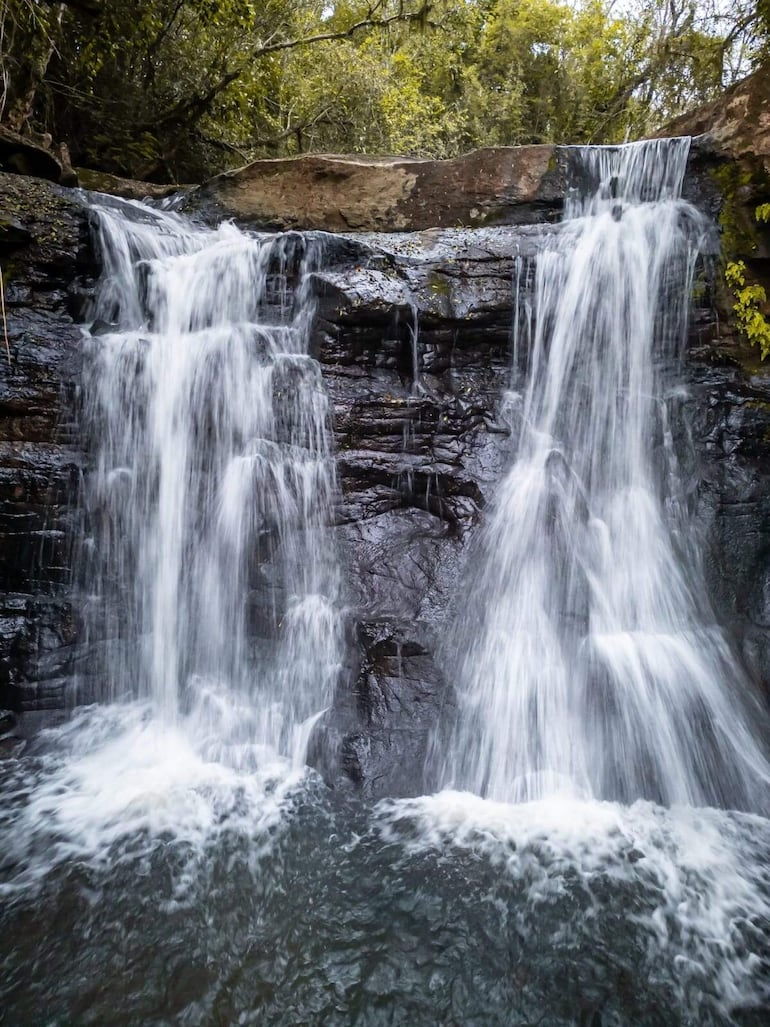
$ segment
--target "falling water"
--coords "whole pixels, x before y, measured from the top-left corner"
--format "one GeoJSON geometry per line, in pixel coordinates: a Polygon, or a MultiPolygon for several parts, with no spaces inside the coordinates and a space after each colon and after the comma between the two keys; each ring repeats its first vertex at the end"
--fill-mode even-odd
{"type": "Polygon", "coordinates": [[[769,768],[755,735],[743,675],[705,604],[668,420],[683,396],[676,379],[696,261],[705,226],[701,214],[679,198],[690,143],[685,139],[574,151],[583,187],[568,197],[566,224],[535,260],[526,381],[509,396],[520,431],[514,463],[502,485],[481,546],[471,597],[459,629],[460,696],[458,726],[443,765],[444,782],[500,800],[523,801],[562,792],[596,798],[764,808],[769,768]]]}
{"type": "Polygon", "coordinates": [[[84,394],[86,426],[96,453],[96,467],[87,486],[91,525],[86,547],[87,622],[93,639],[108,638],[104,669],[112,697],[145,696],[167,726],[184,721],[202,742],[237,762],[270,750],[302,761],[310,723],[328,702],[339,660],[336,611],[336,567],[326,533],[335,485],[328,430],[328,403],[318,365],[308,354],[308,333],[313,311],[307,281],[320,256],[311,242],[298,235],[254,237],[225,224],[216,232],[194,229],[180,218],[136,206],[132,217],[106,207],[96,210],[105,269],[96,300],[84,394]]]}
{"type": "Polygon", "coordinates": [[[409,327],[411,346],[411,357],[412,363],[411,376],[412,380],[411,389],[411,393],[412,397],[419,397],[423,392],[423,385],[421,379],[421,365],[419,331],[419,309],[416,303],[412,303],[411,307],[412,319],[412,323],[409,327]]]}

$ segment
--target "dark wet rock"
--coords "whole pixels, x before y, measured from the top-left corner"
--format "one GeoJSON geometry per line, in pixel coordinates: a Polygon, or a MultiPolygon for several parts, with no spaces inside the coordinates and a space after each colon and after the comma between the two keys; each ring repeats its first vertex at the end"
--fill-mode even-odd
{"type": "Polygon", "coordinates": [[[13,735],[0,736],[0,760],[5,759],[15,759],[21,755],[27,745],[26,740],[13,735]]]}
{"type": "Polygon", "coordinates": [[[417,795],[426,791],[425,759],[430,733],[444,704],[452,701],[451,692],[435,660],[434,646],[414,639],[420,628],[400,620],[385,618],[357,620],[351,648],[355,660],[347,676],[348,686],[340,689],[332,712],[326,716],[310,758],[333,783],[341,778],[368,798],[417,795]]]}
{"type": "Polygon", "coordinates": [[[728,629],[750,675],[758,682],[760,692],[770,702],[770,368],[760,364],[754,352],[743,344],[727,338],[718,345],[692,347],[688,367],[690,379],[689,416],[696,456],[694,502],[698,535],[703,544],[703,563],[709,598],[718,618],[728,629]]]}
{"type": "Polygon", "coordinates": [[[328,269],[315,277],[318,307],[314,345],[333,403],[340,494],[336,535],[345,571],[345,603],[351,622],[350,665],[342,676],[332,711],[325,717],[315,761],[332,782],[342,774],[371,798],[420,792],[429,730],[452,695],[435,652],[457,594],[469,544],[510,456],[510,427],[502,409],[510,375],[515,259],[532,255],[544,230],[506,228],[471,231],[446,230],[405,235],[350,237],[360,249],[352,266],[328,269]]]}
{"type": "Polygon", "coordinates": [[[83,456],[72,419],[73,399],[79,381],[82,332],[77,323],[94,268],[86,212],[75,193],[40,180],[0,174],[0,264],[3,270],[10,362],[3,342],[0,346],[0,578],[3,594],[0,604],[0,704],[18,711],[61,706],[76,633],[68,594],[71,577],[71,505],[77,491],[83,456]]]}

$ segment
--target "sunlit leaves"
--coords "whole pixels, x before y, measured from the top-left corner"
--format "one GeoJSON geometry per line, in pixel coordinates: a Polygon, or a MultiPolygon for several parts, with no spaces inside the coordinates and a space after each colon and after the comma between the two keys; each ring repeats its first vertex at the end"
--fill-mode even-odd
{"type": "Polygon", "coordinates": [[[730,8],[721,0],[605,0],[286,0],[75,0],[59,5],[35,0],[0,0],[0,31],[6,99],[23,90],[26,68],[38,68],[37,80],[25,86],[37,127],[69,142],[78,160],[123,173],[192,179],[250,158],[322,150],[450,156],[479,145],[545,141],[606,142],[646,134],[674,115],[714,96],[732,76],[766,55],[770,0],[737,0],[730,8]]]}

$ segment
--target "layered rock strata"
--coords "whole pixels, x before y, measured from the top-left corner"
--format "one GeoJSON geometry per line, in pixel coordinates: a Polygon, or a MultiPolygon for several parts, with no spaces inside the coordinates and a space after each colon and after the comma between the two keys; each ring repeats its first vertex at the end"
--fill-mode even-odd
{"type": "Polygon", "coordinates": [[[80,376],[82,330],[78,325],[95,265],[86,210],[77,194],[44,181],[0,173],[0,264],[3,276],[6,321],[0,328],[0,597],[0,706],[22,711],[58,708],[64,704],[66,687],[72,677],[78,634],[71,603],[71,519],[84,457],[73,417],[80,376]]]}

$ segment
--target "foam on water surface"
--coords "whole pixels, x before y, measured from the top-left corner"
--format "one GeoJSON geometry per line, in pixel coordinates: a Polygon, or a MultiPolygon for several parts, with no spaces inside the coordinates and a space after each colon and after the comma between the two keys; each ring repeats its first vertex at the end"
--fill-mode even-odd
{"type": "Polygon", "coordinates": [[[770,822],[760,816],[684,806],[664,808],[642,800],[629,805],[558,796],[513,805],[482,798],[471,793],[446,791],[431,796],[380,803],[377,822],[384,841],[400,844],[409,856],[433,852],[438,861],[451,861],[464,851],[484,859],[520,885],[520,903],[510,914],[520,919],[524,933],[553,930],[555,947],[572,937],[576,945],[590,946],[592,933],[606,930],[605,920],[636,936],[640,974],[652,973],[672,981],[683,1012],[699,1008],[727,1017],[737,1008],[765,1008],[770,1001],[770,822]],[[547,908],[555,911],[555,920],[545,916],[547,908]]]}
{"type": "Polygon", "coordinates": [[[65,726],[44,731],[36,741],[36,754],[25,758],[4,785],[4,807],[0,816],[4,837],[2,890],[12,893],[32,887],[57,867],[72,861],[104,867],[126,860],[134,862],[164,846],[184,850],[193,862],[205,858],[206,851],[229,835],[247,839],[257,855],[268,853],[295,800],[308,782],[306,769],[273,751],[254,745],[211,745],[189,721],[170,726],[158,718],[146,702],[83,708],[65,726]]]}

